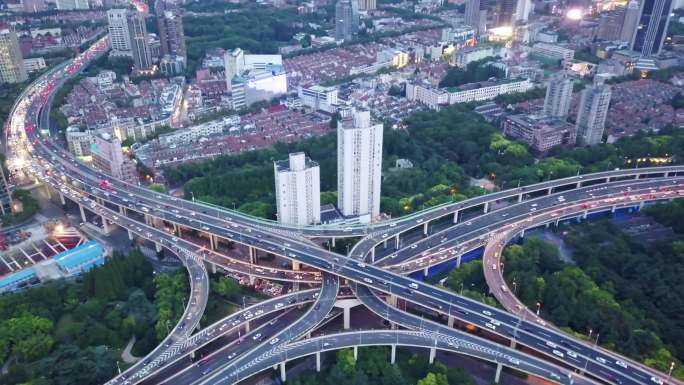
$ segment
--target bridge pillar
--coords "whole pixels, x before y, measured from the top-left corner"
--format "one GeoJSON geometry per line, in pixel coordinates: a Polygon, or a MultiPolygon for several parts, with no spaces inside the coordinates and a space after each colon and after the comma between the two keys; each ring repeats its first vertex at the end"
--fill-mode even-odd
{"type": "Polygon", "coordinates": [[[108,222],[107,217],[106,219],[103,215],[102,218],[103,226],[103,230],[105,234],[109,234],[112,230],[109,223],[108,222]]]}
{"type": "Polygon", "coordinates": [[[398,233],[395,238],[395,249],[397,249],[397,251],[400,247],[400,238],[398,233]]]}
{"type": "Polygon", "coordinates": [[[212,274],[216,274],[217,272],[217,265],[213,263],[209,264],[211,265],[211,270],[212,274]]]}
{"type": "Polygon", "coordinates": [[[576,189],[579,189],[581,186],[581,182],[582,181],[576,183],[576,189]]]}
{"type": "Polygon", "coordinates": [[[428,234],[428,222],[425,222],[423,226],[423,235],[427,236],[428,234]]]}
{"type": "Polygon", "coordinates": [[[118,205],[119,209],[119,213],[124,216],[128,215],[127,214],[127,211],[125,207],[120,205],[119,207],[118,205]]]}
{"type": "Polygon", "coordinates": [[[394,307],[398,306],[397,305],[397,296],[393,294],[391,294],[388,298],[388,304],[394,307]]]}
{"type": "Polygon", "coordinates": [[[84,208],[82,204],[79,204],[79,208],[81,216],[82,222],[85,223],[87,222],[85,213],[84,208]]]}
{"type": "Polygon", "coordinates": [[[209,234],[210,246],[211,250],[216,251],[216,245],[217,241],[215,236],[213,234],[209,234]]]}
{"type": "Polygon", "coordinates": [[[545,228],[549,228],[550,227],[550,223],[546,223],[545,226],[545,228]]]}
{"type": "Polygon", "coordinates": [[[371,250],[371,263],[375,263],[375,248],[374,246],[371,250]]]}
{"type": "Polygon", "coordinates": [[[525,229],[522,229],[520,233],[520,238],[524,238],[525,234],[525,229]]]}
{"type": "Polygon", "coordinates": [[[296,261],[292,261],[292,270],[295,271],[299,271],[301,266],[300,262],[296,261]]]}
{"type": "Polygon", "coordinates": [[[582,219],[585,219],[586,221],[588,214],[588,210],[586,210],[583,212],[582,219]]]}
{"type": "Polygon", "coordinates": [[[639,204],[639,211],[641,211],[643,209],[644,205],[645,202],[643,201],[642,200],[639,204]]]}
{"type": "Polygon", "coordinates": [[[428,276],[429,268],[430,267],[426,267],[423,269],[423,273],[424,277],[427,277],[428,276]]]}
{"type": "Polygon", "coordinates": [[[248,249],[249,253],[249,259],[251,264],[255,264],[257,263],[256,254],[254,247],[250,246],[249,247],[248,249]]]}
{"type": "Polygon", "coordinates": [[[383,243],[383,248],[386,249],[387,247],[387,245],[388,243],[386,238],[385,241],[383,243]]]}
{"type": "Polygon", "coordinates": [[[256,277],[252,275],[249,275],[249,281],[250,285],[254,286],[255,282],[256,277]]]}
{"type": "Polygon", "coordinates": [[[458,223],[459,211],[460,210],[456,210],[453,215],[453,222],[454,224],[458,223]]]}
{"type": "Polygon", "coordinates": [[[357,361],[358,359],[358,346],[354,346],[353,348],[353,352],[354,360],[357,361]]]}
{"type": "Polygon", "coordinates": [[[134,240],[134,236],[133,232],[129,229],[127,230],[128,234],[128,237],[130,241],[133,241],[134,240]]]}
{"type": "Polygon", "coordinates": [[[335,243],[336,238],[334,237],[332,237],[331,240],[331,244],[334,249],[336,246],[336,241],[335,243]]]}
{"type": "Polygon", "coordinates": [[[104,200],[101,198],[95,197],[97,198],[95,198],[98,204],[103,205],[104,205],[104,200]]]}
{"type": "Polygon", "coordinates": [[[281,362],[280,365],[280,377],[282,382],[286,382],[286,371],[285,362],[281,362]]]}
{"type": "Polygon", "coordinates": [[[453,316],[449,315],[447,320],[447,324],[449,328],[453,328],[454,326],[454,322],[455,318],[453,316]]]}
{"type": "Polygon", "coordinates": [[[346,330],[350,328],[350,307],[345,307],[343,310],[343,328],[346,330]]]}
{"type": "Polygon", "coordinates": [[[500,381],[501,372],[503,367],[504,366],[500,363],[497,363],[497,365],[494,382],[498,384],[500,381]]]}
{"type": "Polygon", "coordinates": [[[552,193],[553,188],[551,186],[549,189],[548,187],[547,194],[547,195],[551,195],[552,193]]]}
{"type": "Polygon", "coordinates": [[[66,205],[66,203],[64,195],[62,192],[59,192],[60,202],[62,206],[66,205]]]}
{"type": "Polygon", "coordinates": [[[180,225],[178,225],[174,224],[176,232],[177,237],[181,238],[182,236],[182,230],[180,225]]]}
{"type": "Polygon", "coordinates": [[[510,346],[511,348],[515,349],[517,345],[517,343],[515,339],[511,339],[510,346]]]}
{"type": "Polygon", "coordinates": [[[483,211],[485,214],[489,212],[489,202],[485,202],[483,211]]]}
{"type": "Polygon", "coordinates": [[[396,348],[397,348],[396,344],[392,344],[391,347],[391,355],[390,360],[391,364],[395,364],[396,362],[396,348]]]}
{"type": "Polygon", "coordinates": [[[249,319],[246,323],[245,321],[245,334],[250,332],[251,330],[250,323],[249,319]]]}
{"type": "Polygon", "coordinates": [[[156,251],[158,254],[162,252],[163,248],[162,250],[162,245],[159,243],[155,243],[155,247],[156,251]]]}
{"type": "Polygon", "coordinates": [[[316,355],[316,372],[320,372],[321,370],[321,354],[320,352],[316,352],[315,357],[316,355]]]}
{"type": "Polygon", "coordinates": [[[430,348],[429,359],[429,363],[430,365],[434,364],[434,362],[436,355],[436,347],[432,347],[430,348]]]}
{"type": "Polygon", "coordinates": [[[461,265],[461,261],[462,255],[459,255],[457,258],[456,268],[457,267],[458,269],[461,265]]]}
{"type": "Polygon", "coordinates": [[[518,196],[518,203],[522,202],[523,198],[523,194],[521,192],[518,196]]]}

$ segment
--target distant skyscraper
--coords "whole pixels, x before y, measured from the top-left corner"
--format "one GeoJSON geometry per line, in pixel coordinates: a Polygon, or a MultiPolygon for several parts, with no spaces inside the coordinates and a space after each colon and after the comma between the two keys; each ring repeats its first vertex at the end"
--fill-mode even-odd
{"type": "Polygon", "coordinates": [[[152,69],[153,65],[149,43],[149,37],[147,33],[144,17],[142,13],[135,11],[131,11],[127,14],[128,30],[130,36],[131,48],[131,52],[135,69],[139,71],[146,71],[152,69]]]}
{"type": "Polygon", "coordinates": [[[11,195],[11,191],[7,180],[4,173],[3,167],[0,164],[0,214],[5,215],[11,213],[12,202],[11,195]]]}
{"type": "Polygon", "coordinates": [[[605,122],[608,111],[611,95],[611,90],[609,86],[603,83],[602,79],[596,76],[594,85],[583,89],[576,121],[577,133],[577,137],[582,139],[585,144],[590,145],[594,145],[601,142],[605,126],[605,122]]]}
{"type": "Polygon", "coordinates": [[[338,208],[344,216],[359,217],[363,221],[368,221],[380,214],[380,207],[383,128],[381,123],[371,123],[370,111],[344,111],[342,119],[338,122],[337,137],[338,208]]]}
{"type": "Polygon", "coordinates": [[[533,6],[531,0],[518,0],[517,2],[515,16],[515,22],[527,22],[533,6]]]}
{"type": "Polygon", "coordinates": [[[131,56],[131,44],[127,18],[128,10],[126,9],[111,9],[107,11],[108,25],[108,29],[112,50],[112,56],[131,56]]]}
{"type": "Polygon", "coordinates": [[[377,0],[358,0],[359,8],[361,10],[374,10],[377,8],[376,1],[377,0]]]}
{"type": "Polygon", "coordinates": [[[497,26],[511,26],[514,20],[513,16],[516,11],[517,7],[517,0],[496,0],[497,18],[497,26]]]}
{"type": "Polygon", "coordinates": [[[572,98],[573,81],[567,76],[565,72],[560,72],[549,79],[543,110],[544,115],[557,118],[566,119],[572,98]]]}
{"type": "Polygon", "coordinates": [[[47,5],[45,0],[22,0],[23,11],[31,13],[40,12],[47,10],[47,5]]]}
{"type": "Polygon", "coordinates": [[[179,56],[187,60],[187,54],[182,19],[181,15],[175,10],[165,10],[157,15],[157,21],[162,55],[179,56]]]}
{"type": "Polygon", "coordinates": [[[480,0],[466,0],[465,7],[465,11],[464,20],[465,24],[471,27],[476,30],[476,33],[480,33],[479,29],[480,23],[480,0]]]}
{"type": "Polygon", "coordinates": [[[353,24],[354,17],[353,14],[352,4],[350,0],[339,0],[335,7],[335,39],[339,41],[340,40],[348,41],[352,39],[354,31],[353,24]]]}
{"type": "Polygon", "coordinates": [[[639,52],[646,57],[659,54],[662,48],[666,34],[672,8],[672,0],[643,0],[640,9],[640,17],[632,43],[632,50],[639,52]]]}
{"type": "Polygon", "coordinates": [[[598,38],[609,41],[618,40],[620,39],[622,28],[624,22],[626,11],[626,7],[619,7],[614,10],[602,13],[599,20],[598,38]]]}
{"type": "Polygon", "coordinates": [[[621,27],[620,40],[626,42],[631,43],[634,37],[639,20],[640,8],[639,2],[636,0],[632,0],[626,5],[625,15],[623,19],[623,23],[621,27]]]}
{"type": "Polygon", "coordinates": [[[0,30],[0,83],[13,83],[22,82],[28,79],[28,76],[23,63],[23,57],[19,45],[16,33],[7,29],[5,30],[0,30]]]}
{"type": "Polygon", "coordinates": [[[289,159],[274,162],[275,181],[278,221],[282,223],[300,225],[316,224],[320,222],[320,169],[317,163],[306,157],[303,152],[289,154],[289,159]]]}
{"type": "Polygon", "coordinates": [[[88,0],[56,0],[56,8],[59,10],[72,10],[89,9],[89,5],[88,0]]]}

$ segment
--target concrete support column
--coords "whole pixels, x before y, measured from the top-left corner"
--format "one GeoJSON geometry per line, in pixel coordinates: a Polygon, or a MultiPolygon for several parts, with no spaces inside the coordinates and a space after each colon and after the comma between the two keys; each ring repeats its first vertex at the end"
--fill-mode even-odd
{"type": "Polygon", "coordinates": [[[280,378],[282,382],[286,382],[286,371],[285,362],[281,362],[280,365],[280,378]]]}
{"type": "Polygon", "coordinates": [[[434,362],[436,355],[436,347],[432,347],[430,348],[429,359],[429,364],[434,364],[434,362]]]}
{"type": "Polygon", "coordinates": [[[250,285],[254,285],[255,281],[255,279],[256,277],[252,275],[249,275],[249,281],[250,285]]]}
{"type": "Polygon", "coordinates": [[[390,362],[391,364],[395,364],[396,362],[396,346],[397,345],[393,344],[391,346],[391,353],[390,362]]]}
{"type": "Polygon", "coordinates": [[[248,320],[245,324],[245,333],[249,333],[251,330],[250,320],[249,322],[248,320]]]}
{"type": "Polygon", "coordinates": [[[400,238],[398,233],[395,238],[395,249],[397,249],[397,251],[400,247],[400,238]]]}
{"type": "Polygon", "coordinates": [[[343,328],[346,330],[350,328],[350,307],[347,307],[343,308],[343,328]]]}
{"type": "Polygon", "coordinates": [[[520,233],[520,237],[523,238],[524,238],[525,234],[525,229],[522,229],[520,233]]]}
{"type": "Polygon", "coordinates": [[[294,261],[292,261],[292,270],[295,271],[299,271],[301,266],[300,262],[294,261]]]}
{"type": "Polygon", "coordinates": [[[108,234],[112,230],[108,221],[103,215],[102,217],[103,227],[104,233],[108,234]]]}
{"type": "Polygon", "coordinates": [[[81,216],[82,222],[86,223],[87,222],[85,213],[84,208],[82,204],[79,204],[79,208],[81,216]]]}
{"type": "Polygon", "coordinates": [[[331,239],[331,245],[334,249],[336,246],[336,239],[337,238],[333,237],[331,239]]]}
{"type": "Polygon", "coordinates": [[[428,234],[428,222],[425,222],[423,226],[423,235],[427,236],[428,234]]]}
{"type": "Polygon", "coordinates": [[[497,364],[497,365],[494,382],[497,383],[501,382],[500,381],[501,372],[503,367],[504,366],[500,363],[497,364]]]}
{"type": "Polygon", "coordinates": [[[386,249],[387,247],[387,243],[388,245],[387,238],[383,243],[383,248],[386,249]]]}
{"type": "Polygon", "coordinates": [[[457,258],[456,268],[457,267],[458,269],[461,265],[461,261],[462,255],[459,255],[457,258]]]}
{"type": "Polygon", "coordinates": [[[134,234],[129,228],[127,231],[129,240],[132,241],[134,240],[134,234]]]}
{"type": "Polygon", "coordinates": [[[50,199],[51,199],[51,194],[52,196],[49,185],[46,183],[45,185],[44,183],[47,198],[50,199]]]}
{"type": "Polygon", "coordinates": [[[319,372],[321,371],[321,354],[320,352],[316,352],[316,371],[319,372]]]}
{"type": "Polygon", "coordinates": [[[548,187],[547,194],[547,195],[551,195],[552,193],[552,189],[553,189],[551,186],[549,189],[548,187]]]}
{"type": "Polygon", "coordinates": [[[397,305],[397,296],[393,294],[391,294],[388,298],[388,304],[394,307],[398,306],[397,305]]]}
{"type": "Polygon", "coordinates": [[[560,218],[557,218],[555,222],[555,226],[557,227],[559,226],[560,218]]]}
{"type": "Polygon", "coordinates": [[[423,269],[423,273],[424,277],[427,277],[429,272],[429,267],[426,267],[423,269]]]}
{"type": "Polygon", "coordinates": [[[182,237],[182,230],[180,225],[176,225],[174,224],[176,232],[177,237],[182,237]]]}
{"type": "Polygon", "coordinates": [[[157,253],[161,253],[163,249],[162,250],[162,245],[159,243],[155,243],[155,248],[157,253]]]}
{"type": "Polygon", "coordinates": [[[293,285],[292,290],[295,292],[300,290],[300,284],[297,280],[296,282],[293,282],[293,285]]]}
{"type": "Polygon", "coordinates": [[[588,214],[588,210],[585,210],[583,213],[582,217],[583,219],[587,219],[588,214]]]}
{"type": "Polygon", "coordinates": [[[59,192],[60,202],[62,206],[66,205],[66,203],[64,195],[62,192],[59,192]]]}
{"type": "Polygon", "coordinates": [[[353,349],[354,360],[357,361],[358,359],[358,346],[354,346],[353,349]]]}
{"type": "Polygon", "coordinates": [[[522,202],[523,198],[523,194],[522,193],[518,195],[518,203],[522,202]]]}
{"type": "Polygon", "coordinates": [[[209,234],[210,244],[211,250],[216,251],[217,245],[217,240],[216,238],[213,234],[209,234]]]}
{"type": "Polygon", "coordinates": [[[125,207],[123,206],[118,206],[119,208],[119,213],[124,216],[126,216],[127,215],[127,211],[125,207]]]}
{"type": "Polygon", "coordinates": [[[256,253],[254,248],[250,246],[248,249],[249,253],[249,259],[251,264],[256,264],[256,253]]]}
{"type": "Polygon", "coordinates": [[[483,210],[485,214],[489,212],[489,202],[485,202],[484,206],[484,210],[483,210]]]}
{"type": "Polygon", "coordinates": [[[577,182],[576,187],[576,189],[579,189],[581,186],[581,182],[577,182]]]}
{"type": "Polygon", "coordinates": [[[371,263],[375,263],[375,248],[374,246],[371,250],[371,263]]]}
{"type": "Polygon", "coordinates": [[[217,265],[213,263],[209,264],[211,265],[211,270],[212,274],[216,274],[217,272],[217,265]]]}
{"type": "Polygon", "coordinates": [[[448,317],[447,324],[449,328],[453,328],[454,326],[454,322],[455,318],[453,316],[449,315],[448,317]]]}
{"type": "Polygon", "coordinates": [[[512,339],[509,346],[514,349],[516,348],[517,344],[516,340],[514,339],[512,339]]]}
{"type": "Polygon", "coordinates": [[[96,197],[96,200],[98,204],[103,205],[104,205],[104,200],[101,198],[96,197]]]}

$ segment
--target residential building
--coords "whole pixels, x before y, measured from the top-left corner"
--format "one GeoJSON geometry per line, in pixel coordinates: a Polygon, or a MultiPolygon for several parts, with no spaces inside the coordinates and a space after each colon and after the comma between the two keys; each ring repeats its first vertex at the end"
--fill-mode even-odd
{"type": "Polygon", "coordinates": [[[23,59],[23,65],[25,69],[28,73],[39,71],[42,69],[46,68],[46,64],[45,61],[43,57],[36,57],[38,58],[33,58],[23,59]]]}
{"type": "Polygon", "coordinates": [[[483,59],[487,57],[495,56],[494,48],[490,46],[478,46],[454,51],[452,61],[454,65],[461,68],[465,68],[469,63],[483,59]]]}
{"type": "Polygon", "coordinates": [[[578,110],[576,121],[577,135],[586,145],[594,145],[601,142],[605,126],[605,122],[609,107],[611,96],[611,91],[610,86],[604,84],[601,76],[596,75],[594,85],[586,88],[582,91],[581,99],[578,110]]]}
{"type": "Polygon", "coordinates": [[[358,0],[358,4],[359,10],[364,10],[366,11],[373,10],[377,9],[376,0],[358,0]]]}
{"type": "Polygon", "coordinates": [[[107,11],[108,27],[109,36],[112,49],[111,55],[116,56],[131,56],[131,43],[127,17],[129,10],[125,9],[111,9],[107,11]]]}
{"type": "Polygon", "coordinates": [[[4,167],[0,167],[0,214],[5,215],[12,213],[12,197],[11,199],[12,192],[4,172],[4,167]]]}
{"type": "Polygon", "coordinates": [[[23,0],[21,1],[23,8],[24,12],[33,13],[42,12],[47,10],[47,5],[46,0],[23,0]]]}
{"type": "Polygon", "coordinates": [[[338,122],[337,135],[337,146],[338,208],[344,217],[359,217],[360,221],[367,222],[378,216],[380,211],[382,157],[383,124],[372,122],[369,111],[346,110],[342,112],[342,119],[338,122]]]}
{"type": "Polygon", "coordinates": [[[215,120],[209,122],[177,130],[173,132],[165,134],[159,136],[159,143],[165,146],[180,145],[190,143],[209,136],[221,134],[226,126],[222,120],[215,120]]]}
{"type": "Polygon", "coordinates": [[[131,183],[137,183],[138,180],[133,162],[125,157],[122,151],[121,142],[118,138],[109,134],[100,134],[94,138],[94,142],[91,148],[93,166],[105,173],[110,175],[115,178],[131,183]]]}
{"type": "Polygon", "coordinates": [[[515,22],[525,23],[528,21],[531,11],[532,13],[533,5],[531,0],[518,0],[517,2],[515,16],[515,22]]]}
{"type": "Polygon", "coordinates": [[[169,55],[165,55],[160,61],[159,66],[160,72],[168,76],[182,75],[186,67],[186,63],[185,58],[181,56],[169,55]]]}
{"type": "Polygon", "coordinates": [[[669,22],[673,4],[672,0],[642,0],[640,8],[640,16],[632,42],[631,49],[641,53],[641,55],[646,57],[659,54],[663,46],[669,22]]]}
{"type": "Polygon", "coordinates": [[[0,30],[0,84],[5,83],[16,83],[26,81],[28,78],[27,72],[24,67],[23,59],[16,33],[6,29],[4,30],[0,30]]]}
{"type": "Polygon", "coordinates": [[[496,18],[496,26],[512,26],[514,21],[514,15],[516,11],[517,7],[517,0],[495,0],[496,18]]]}
{"type": "Polygon", "coordinates": [[[551,117],[547,117],[528,115],[508,115],[503,122],[503,133],[508,137],[522,140],[529,144],[532,149],[539,153],[544,153],[554,147],[563,145],[568,146],[573,146],[576,141],[577,132],[575,127],[571,123],[551,117]]]}
{"type": "Polygon", "coordinates": [[[633,40],[639,22],[640,10],[640,3],[636,0],[630,0],[626,7],[625,14],[622,25],[620,35],[620,41],[631,43],[633,40]]]}
{"type": "Polygon", "coordinates": [[[88,0],[56,0],[56,6],[57,10],[78,10],[89,9],[89,4],[88,0]]]}
{"type": "Polygon", "coordinates": [[[90,131],[80,131],[78,127],[72,127],[67,128],[65,136],[66,138],[68,149],[72,154],[78,157],[86,156],[90,155],[91,146],[94,141],[93,136],[90,131]]]}
{"type": "Polygon", "coordinates": [[[482,34],[485,32],[481,24],[481,0],[465,0],[465,8],[464,23],[471,27],[475,30],[477,34],[482,34]]]}
{"type": "Polygon", "coordinates": [[[316,110],[321,110],[329,113],[333,113],[337,110],[338,100],[338,88],[333,86],[329,87],[325,87],[317,85],[308,87],[298,86],[298,97],[300,98],[303,105],[316,110]]]}
{"type": "Polygon", "coordinates": [[[130,35],[131,51],[135,70],[139,72],[143,72],[152,70],[154,66],[151,54],[144,16],[142,13],[135,11],[130,11],[127,15],[128,31],[130,35]]]}
{"type": "Polygon", "coordinates": [[[573,83],[567,73],[563,71],[556,74],[549,79],[543,108],[543,113],[545,116],[558,118],[564,120],[567,116],[572,98],[573,83]]]}
{"type": "Polygon", "coordinates": [[[609,41],[620,40],[622,29],[626,14],[626,7],[618,7],[614,10],[605,12],[600,15],[599,22],[599,26],[597,35],[599,39],[609,41]]]}
{"type": "Polygon", "coordinates": [[[348,41],[352,39],[355,29],[353,25],[354,22],[353,7],[352,3],[356,3],[356,0],[338,0],[338,1],[335,7],[335,39],[338,41],[348,41]]]}
{"type": "Polygon", "coordinates": [[[567,48],[562,47],[558,45],[545,43],[540,43],[533,44],[533,52],[539,55],[544,56],[551,59],[564,60],[572,60],[574,57],[574,50],[567,48]]]}
{"type": "Polygon", "coordinates": [[[175,10],[166,10],[157,15],[158,32],[160,41],[162,56],[180,56],[187,62],[187,53],[184,33],[182,19],[181,15],[175,10]]]}
{"type": "Polygon", "coordinates": [[[275,184],[277,211],[277,218],[280,223],[296,225],[307,225],[320,223],[321,218],[320,195],[320,169],[318,164],[305,156],[303,152],[289,154],[289,160],[274,161],[275,184]]]}
{"type": "Polygon", "coordinates": [[[231,80],[236,76],[241,76],[247,71],[268,71],[274,69],[279,70],[282,66],[282,55],[245,54],[243,50],[239,48],[236,48],[225,52],[224,59],[226,83],[229,91],[231,90],[231,80]]]}

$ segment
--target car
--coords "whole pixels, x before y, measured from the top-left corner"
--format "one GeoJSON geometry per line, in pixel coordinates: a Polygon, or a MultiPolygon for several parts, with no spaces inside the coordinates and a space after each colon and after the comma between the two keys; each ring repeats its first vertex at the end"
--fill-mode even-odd
{"type": "Polygon", "coordinates": [[[595,360],[600,363],[605,364],[607,364],[607,362],[604,358],[600,357],[595,357],[595,360]]]}
{"type": "Polygon", "coordinates": [[[358,261],[357,266],[361,268],[365,268],[366,267],[365,263],[361,262],[359,262],[358,261]]]}
{"type": "Polygon", "coordinates": [[[663,385],[663,380],[658,377],[653,376],[649,379],[651,379],[651,381],[659,385],[663,385]]]}
{"type": "Polygon", "coordinates": [[[369,278],[365,277],[363,279],[364,282],[371,284],[373,283],[373,280],[369,278]]]}
{"type": "Polygon", "coordinates": [[[490,322],[491,323],[497,326],[501,326],[501,322],[497,320],[493,319],[491,319],[490,322]]]}
{"type": "Polygon", "coordinates": [[[276,337],[274,338],[270,341],[270,345],[276,345],[274,344],[278,343],[279,339],[280,338],[276,337]]]}
{"type": "Polygon", "coordinates": [[[327,347],[331,346],[331,344],[326,342],[327,343],[323,343],[323,347],[327,347]]]}
{"type": "Polygon", "coordinates": [[[557,380],[561,380],[561,377],[556,373],[550,372],[550,377],[557,380]]]}
{"type": "Polygon", "coordinates": [[[495,330],[496,330],[496,326],[490,323],[486,323],[485,326],[490,329],[495,330]]]}
{"type": "Polygon", "coordinates": [[[501,291],[505,293],[506,291],[507,293],[507,289],[504,283],[503,285],[502,283],[501,287],[501,291]]]}
{"type": "Polygon", "coordinates": [[[261,333],[259,333],[255,334],[252,338],[254,341],[255,339],[255,341],[260,339],[262,335],[261,333]]]}
{"type": "Polygon", "coordinates": [[[568,356],[576,359],[578,358],[578,356],[576,352],[569,350],[565,353],[568,355],[568,356]]]}
{"type": "Polygon", "coordinates": [[[277,303],[274,308],[277,309],[279,309],[283,307],[285,305],[282,303],[277,303]]]}
{"type": "Polygon", "coordinates": [[[551,352],[555,355],[561,358],[564,358],[564,353],[558,350],[555,349],[551,352]]]}
{"type": "Polygon", "coordinates": [[[409,286],[410,287],[414,289],[418,289],[418,284],[416,283],[410,283],[409,286]]]}
{"type": "Polygon", "coordinates": [[[230,360],[234,358],[235,358],[236,354],[237,353],[230,353],[232,354],[228,355],[227,359],[230,360]]]}
{"type": "Polygon", "coordinates": [[[516,365],[519,365],[520,363],[521,362],[517,359],[512,357],[508,359],[509,363],[516,365]]]}
{"type": "Polygon", "coordinates": [[[629,368],[628,367],[626,363],[620,360],[618,360],[614,363],[617,365],[625,369],[629,368]]]}
{"type": "Polygon", "coordinates": [[[492,270],[496,270],[497,268],[496,263],[492,264],[492,270]]]}
{"type": "Polygon", "coordinates": [[[492,313],[491,312],[487,310],[483,310],[482,313],[483,314],[488,316],[492,316],[492,313]]]}
{"type": "Polygon", "coordinates": [[[554,343],[550,341],[546,341],[546,345],[553,349],[555,349],[559,346],[554,343]]]}

